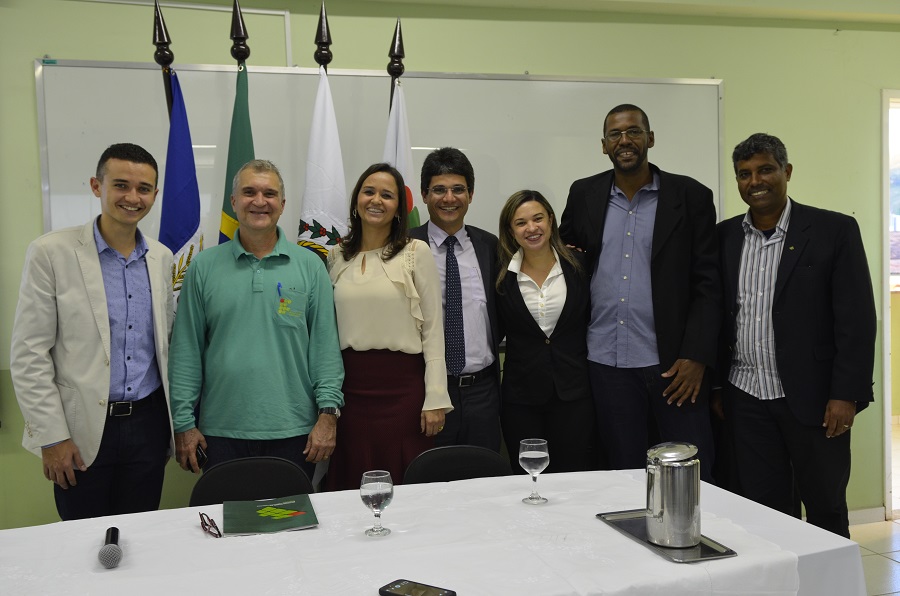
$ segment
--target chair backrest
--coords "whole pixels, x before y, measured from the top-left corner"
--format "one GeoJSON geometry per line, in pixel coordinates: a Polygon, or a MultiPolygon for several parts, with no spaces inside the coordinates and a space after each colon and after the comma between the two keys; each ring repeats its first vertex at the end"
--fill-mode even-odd
{"type": "Polygon", "coordinates": [[[213,466],[202,474],[193,488],[189,504],[193,506],[216,504],[226,501],[245,500],[256,500],[289,496],[299,494],[309,494],[314,492],[313,486],[304,471],[294,463],[285,459],[274,457],[251,457],[227,461],[213,466]]]}
{"type": "Polygon", "coordinates": [[[433,448],[418,455],[408,466],[403,479],[404,484],[415,484],[433,482],[445,482],[475,478],[511,475],[510,465],[500,454],[487,448],[469,445],[457,445],[433,448]]]}

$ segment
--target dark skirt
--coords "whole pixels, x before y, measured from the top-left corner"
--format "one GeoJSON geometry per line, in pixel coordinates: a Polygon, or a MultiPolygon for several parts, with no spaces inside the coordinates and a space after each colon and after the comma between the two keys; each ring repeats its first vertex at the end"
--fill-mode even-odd
{"type": "Polygon", "coordinates": [[[345,402],[338,425],[337,444],[330,461],[326,482],[326,490],[359,489],[362,474],[366,471],[380,469],[390,471],[394,484],[401,484],[406,467],[417,455],[433,446],[433,439],[425,436],[421,431],[421,413],[425,395],[425,365],[423,355],[384,350],[357,351],[347,349],[342,351],[345,374],[343,389],[345,402]]]}

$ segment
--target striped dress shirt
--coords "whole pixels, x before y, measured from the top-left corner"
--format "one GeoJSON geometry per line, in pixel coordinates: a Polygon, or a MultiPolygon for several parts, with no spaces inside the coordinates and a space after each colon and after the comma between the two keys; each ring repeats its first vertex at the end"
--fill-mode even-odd
{"type": "Polygon", "coordinates": [[[791,200],[787,204],[776,225],[774,232],[768,235],[754,227],[749,211],[743,220],[744,240],[741,255],[738,286],[738,311],[736,319],[736,340],[729,380],[737,388],[760,399],[770,400],[784,397],[784,392],[777,369],[774,333],[771,313],[778,269],[791,212],[791,200]]]}

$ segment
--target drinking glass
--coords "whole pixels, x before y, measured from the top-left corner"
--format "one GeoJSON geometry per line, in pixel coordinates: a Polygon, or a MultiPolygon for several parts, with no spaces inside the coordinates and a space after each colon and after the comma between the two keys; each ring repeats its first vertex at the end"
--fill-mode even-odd
{"type": "Polygon", "coordinates": [[[393,496],[393,483],[389,472],[384,470],[366,471],[361,478],[360,495],[364,504],[374,512],[375,518],[375,523],[374,527],[367,529],[365,533],[369,536],[385,536],[390,534],[391,530],[381,525],[381,511],[391,503],[393,496]]]}
{"type": "Polygon", "coordinates": [[[537,477],[549,464],[549,453],[547,441],[543,439],[524,439],[520,441],[519,456],[519,462],[523,469],[531,475],[533,482],[531,495],[521,500],[528,504],[541,504],[545,503],[549,500],[540,496],[537,491],[537,477]]]}

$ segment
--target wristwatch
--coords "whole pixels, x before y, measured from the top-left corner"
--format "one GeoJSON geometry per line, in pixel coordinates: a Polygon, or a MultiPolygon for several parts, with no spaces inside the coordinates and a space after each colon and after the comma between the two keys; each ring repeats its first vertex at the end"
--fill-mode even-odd
{"type": "Polygon", "coordinates": [[[335,407],[323,407],[318,410],[318,414],[329,414],[335,416],[336,419],[339,419],[341,415],[340,409],[335,407]]]}

